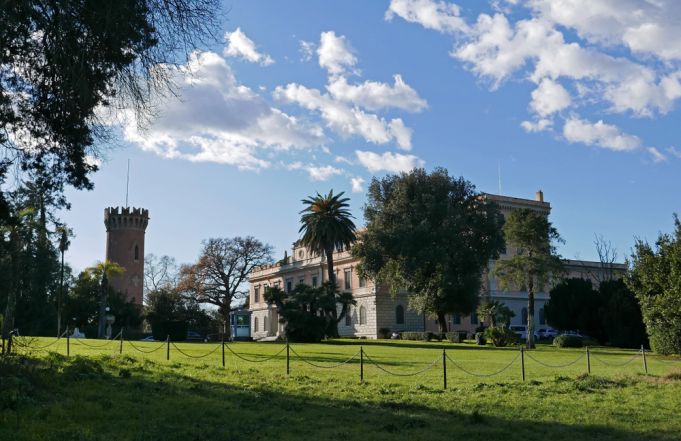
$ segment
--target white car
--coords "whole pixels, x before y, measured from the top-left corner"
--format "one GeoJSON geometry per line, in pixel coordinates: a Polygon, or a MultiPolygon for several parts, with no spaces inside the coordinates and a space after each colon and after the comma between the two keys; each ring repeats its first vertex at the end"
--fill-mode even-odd
{"type": "MultiPolygon", "coordinates": [[[[512,325],[509,329],[518,335],[521,340],[527,340],[527,326],[523,325],[512,325]]],[[[535,340],[539,340],[539,334],[538,336],[536,329],[534,335],[535,340]]]]}
{"type": "Polygon", "coordinates": [[[558,331],[554,329],[550,328],[540,328],[537,333],[540,338],[545,339],[550,339],[554,338],[558,335],[558,331]]]}

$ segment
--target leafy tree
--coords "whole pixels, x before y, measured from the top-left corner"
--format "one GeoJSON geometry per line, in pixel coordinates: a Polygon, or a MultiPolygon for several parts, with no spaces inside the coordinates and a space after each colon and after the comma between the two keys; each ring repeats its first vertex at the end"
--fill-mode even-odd
{"type": "Polygon", "coordinates": [[[477,312],[478,317],[484,322],[489,321],[491,327],[498,327],[496,326],[508,327],[512,318],[515,316],[515,313],[502,302],[497,300],[493,300],[486,298],[478,305],[477,312]]]}
{"type": "Polygon", "coordinates": [[[340,292],[335,283],[326,281],[321,286],[314,288],[304,284],[299,284],[288,294],[277,287],[268,287],[265,292],[265,299],[268,303],[276,305],[281,320],[285,325],[286,336],[290,341],[305,342],[318,342],[325,338],[336,336],[338,320],[344,318],[350,306],[356,303],[349,292],[340,292]],[[333,313],[339,303],[342,311],[337,319],[333,313]]]}
{"type": "Polygon", "coordinates": [[[648,344],[645,327],[639,303],[634,293],[630,290],[622,279],[601,282],[599,289],[599,295],[601,303],[600,314],[601,324],[608,343],[613,346],[619,347],[636,348],[648,344]]]}
{"type": "Polygon", "coordinates": [[[187,323],[188,329],[197,331],[206,335],[211,327],[212,318],[199,304],[191,299],[184,298],[178,290],[170,287],[164,287],[149,292],[146,297],[145,314],[146,319],[153,329],[160,324],[167,322],[175,322],[179,321],[187,323]]]}
{"type": "Polygon", "coordinates": [[[410,293],[410,307],[414,310],[436,316],[442,333],[447,331],[446,313],[468,314],[475,311],[481,287],[481,276],[490,259],[497,258],[504,245],[501,229],[503,218],[497,206],[475,191],[475,187],[465,179],[450,177],[445,169],[437,168],[430,174],[422,169],[372,180],[368,192],[368,199],[364,211],[366,227],[352,252],[361,259],[360,272],[389,287],[391,293],[404,288],[410,293]]]}
{"type": "Polygon", "coordinates": [[[599,314],[601,306],[601,299],[598,291],[593,289],[591,280],[579,278],[570,278],[564,280],[550,290],[550,300],[546,303],[544,310],[548,324],[559,330],[578,330],[583,333],[597,339],[601,342],[605,341],[599,314]]]}
{"type": "Polygon", "coordinates": [[[535,291],[547,285],[552,275],[556,275],[562,272],[562,262],[557,254],[553,242],[561,240],[559,234],[549,221],[547,215],[531,209],[517,209],[512,211],[507,218],[504,227],[504,235],[510,250],[515,250],[508,259],[503,259],[496,262],[493,274],[498,280],[502,289],[527,289],[528,294],[527,343],[527,348],[534,348],[534,313],[535,291]]]}
{"type": "MultiPolygon", "coordinates": [[[[183,266],[180,270],[180,280],[177,288],[186,298],[199,304],[211,304],[218,307],[224,323],[229,323],[229,314],[236,307],[235,302],[244,299],[248,294],[247,282],[251,271],[255,268],[272,262],[272,247],[250,236],[244,238],[240,237],[230,238],[214,238],[203,242],[203,246],[197,263],[183,266]]],[[[227,326],[227,339],[231,327],[227,326]]]]}
{"type": "Polygon", "coordinates": [[[636,241],[630,263],[630,271],[626,280],[627,285],[635,294],[640,304],[643,317],[651,347],[654,351],[664,354],[681,354],[681,220],[675,215],[675,233],[660,233],[654,247],[648,243],[641,240],[636,241]]]}
{"type": "Polygon", "coordinates": [[[100,262],[84,271],[89,274],[89,277],[95,280],[101,281],[99,300],[98,329],[98,338],[102,338],[104,336],[105,328],[105,309],[109,300],[109,294],[111,291],[109,285],[109,280],[113,277],[117,276],[123,273],[125,269],[115,262],[107,260],[100,262]]]}
{"type": "MultiPolygon", "coordinates": [[[[302,233],[301,243],[312,251],[325,256],[327,264],[328,281],[336,284],[333,255],[335,249],[341,247],[350,247],[356,239],[355,228],[349,209],[348,198],[343,198],[344,192],[334,195],[332,190],[325,196],[318,194],[303,200],[305,207],[301,212],[301,226],[298,233],[302,233]]],[[[331,312],[334,319],[338,320],[338,315],[335,308],[331,312]]],[[[332,336],[337,336],[337,326],[332,336]]]]}

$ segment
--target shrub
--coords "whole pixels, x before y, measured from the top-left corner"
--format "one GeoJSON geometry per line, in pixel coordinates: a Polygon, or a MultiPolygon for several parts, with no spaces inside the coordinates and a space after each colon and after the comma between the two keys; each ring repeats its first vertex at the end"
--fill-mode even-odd
{"type": "Polygon", "coordinates": [[[583,338],[578,336],[572,335],[560,335],[555,337],[553,341],[553,345],[557,347],[564,348],[576,348],[583,347],[584,343],[583,338]]]}
{"type": "Polygon", "coordinates": [[[457,331],[458,332],[446,332],[445,336],[447,340],[448,341],[452,343],[461,343],[463,339],[461,339],[461,333],[457,331]]]}
{"type": "Polygon", "coordinates": [[[390,328],[387,328],[383,327],[385,328],[381,328],[378,330],[378,334],[379,338],[386,339],[390,338],[391,332],[390,328]]]}
{"type": "Polygon", "coordinates": [[[152,333],[155,340],[164,341],[168,335],[171,341],[183,341],[187,339],[188,325],[187,321],[162,321],[160,322],[152,323],[152,333]]]}
{"type": "Polygon", "coordinates": [[[485,337],[490,340],[495,347],[504,347],[517,342],[518,336],[512,331],[508,328],[504,326],[494,326],[488,328],[485,332],[485,337]]]}
{"type": "Polygon", "coordinates": [[[401,338],[405,340],[408,340],[423,341],[427,339],[427,333],[421,332],[402,332],[401,334],[401,338]]]}
{"type": "Polygon", "coordinates": [[[485,336],[483,332],[476,332],[475,337],[475,341],[477,345],[486,345],[487,343],[485,336]]]}

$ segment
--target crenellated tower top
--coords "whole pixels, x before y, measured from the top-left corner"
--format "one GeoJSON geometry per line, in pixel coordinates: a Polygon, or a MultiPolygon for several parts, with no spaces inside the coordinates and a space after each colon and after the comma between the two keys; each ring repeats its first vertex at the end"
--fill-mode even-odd
{"type": "Polygon", "coordinates": [[[107,207],[104,212],[104,221],[107,231],[124,229],[129,230],[131,229],[145,231],[149,220],[149,213],[147,209],[126,207],[107,207]]]}

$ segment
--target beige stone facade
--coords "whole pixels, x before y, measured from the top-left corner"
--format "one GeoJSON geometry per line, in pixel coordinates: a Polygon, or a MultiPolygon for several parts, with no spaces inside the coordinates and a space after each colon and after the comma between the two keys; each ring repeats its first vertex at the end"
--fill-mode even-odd
{"type": "MultiPolygon", "coordinates": [[[[340,336],[378,338],[382,329],[393,331],[438,331],[436,320],[410,310],[408,303],[408,293],[403,292],[393,296],[384,288],[376,287],[372,281],[360,279],[357,273],[358,260],[347,250],[337,250],[334,254],[334,265],[339,289],[351,292],[357,304],[352,307],[347,318],[339,323],[340,336]]],[[[267,304],[263,299],[266,286],[278,286],[287,292],[301,282],[315,287],[323,282],[327,272],[325,259],[294,242],[292,253],[285,261],[257,269],[250,276],[251,337],[255,339],[283,336],[283,326],[279,321],[275,306],[267,304]]],[[[489,274],[495,262],[491,261],[484,275],[482,295],[489,295],[494,299],[502,301],[516,313],[511,324],[523,324],[527,313],[527,292],[500,291],[496,282],[489,274]]],[[[488,194],[483,195],[498,204],[502,213],[506,215],[516,208],[530,208],[546,214],[550,214],[550,204],[544,201],[541,190],[533,200],[488,194]]],[[[578,261],[566,261],[567,277],[579,277],[599,280],[604,271],[600,262],[578,261]]],[[[472,332],[479,324],[474,314],[466,317],[447,315],[448,329],[472,332]]],[[[546,327],[543,309],[549,298],[548,289],[535,294],[535,318],[539,327],[546,327]]],[[[614,273],[625,272],[624,264],[613,264],[614,273]]],[[[507,249],[500,259],[504,259],[513,255],[514,249],[507,249]]]]}

